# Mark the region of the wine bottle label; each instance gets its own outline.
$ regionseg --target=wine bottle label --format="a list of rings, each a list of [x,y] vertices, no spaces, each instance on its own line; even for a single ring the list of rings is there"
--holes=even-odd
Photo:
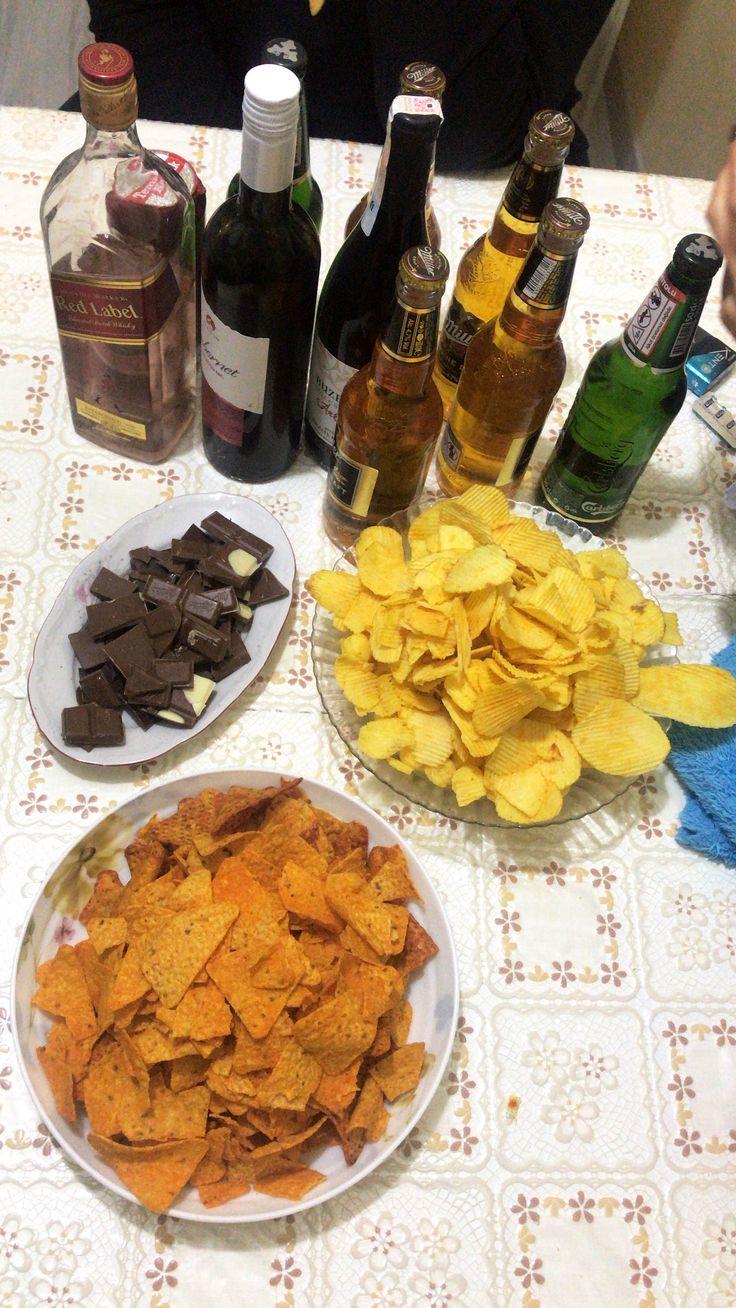
[[[306,408],[306,418],[317,438],[331,450],[334,444],[339,402],[344,387],[357,370],[338,359],[327,350],[315,333]]]
[[[514,217],[520,220],[539,221],[546,203],[555,198],[558,191],[562,167],[546,168],[527,163],[523,158],[515,167],[509,180],[501,205]]]
[[[403,362],[414,363],[424,362],[432,356],[436,347],[438,318],[438,308],[419,309],[397,302],[388,326],[382,337],[382,347],[392,357]]]
[[[388,156],[390,148],[390,125],[396,113],[415,115],[433,115],[444,118],[439,101],[429,96],[399,95],[391,102],[387,123],[387,135],[378,164],[372,189],[366,206],[360,219],[360,225],[365,235],[369,235],[373,227],[384,189]]]
[[[449,381],[454,384],[458,384],[469,344],[483,323],[481,319],[463,308],[457,299],[453,297],[445,318],[439,342],[437,358],[440,372]]]
[[[360,517],[367,517],[378,476],[378,469],[357,462],[336,450],[328,479],[328,494],[339,505]]]
[[[150,276],[142,280],[109,279],[79,273],[49,274],[59,334],[63,336],[112,344],[126,343],[138,347],[144,347],[159,334],[179,299],[179,286],[170,263],[164,260]]]
[[[516,292],[525,303],[540,307],[555,308],[563,306],[566,302],[570,291],[576,262],[575,257],[562,258],[551,256],[535,245],[527,259],[516,285]]]
[[[218,436],[232,444],[242,445],[244,413],[263,413],[270,340],[264,337],[251,337],[236,331],[222,322],[202,293],[202,331],[201,352],[203,420]]]

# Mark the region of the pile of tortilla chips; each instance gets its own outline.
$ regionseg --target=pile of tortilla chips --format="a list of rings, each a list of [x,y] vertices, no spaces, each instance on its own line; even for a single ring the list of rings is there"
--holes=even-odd
[[[234,787],[225,793],[207,789],[181,802],[174,816],[148,822],[125,851],[131,879],[124,885],[113,870],[102,871],[81,917],[89,939],[59,948],[54,958],[39,965],[34,1003],[57,1018],[39,1055],[62,1117],[73,1122],[82,1103],[89,1119],[91,1144],[143,1204],[155,1211],[166,1210],[186,1183],[195,1184],[204,1205],[213,1207],[254,1189],[296,1201],[326,1178],[303,1161],[305,1152],[337,1141],[352,1164],[367,1142],[381,1139],[389,1118],[384,1103],[415,1089],[423,1072],[424,1044],[407,1042],[413,1014],[405,993],[410,976],[438,949],[404,904],[418,898],[400,847],[369,847],[365,825],[339,821],[304,798],[297,778],[263,790]]]
[[[346,632],[335,667],[336,680],[360,716],[373,715],[357,736],[360,749],[406,775],[419,770],[438,787],[451,787],[460,806],[490,798],[502,818],[520,824],[548,821],[560,814],[565,796],[585,765],[616,776],[635,776],[660,764],[670,750],[667,735],[650,713],[705,727],[730,726],[736,722],[736,680],[725,670],[703,665],[639,666],[650,645],[681,643],[675,614],[665,612],[630,579],[626,559],[615,549],[568,551],[556,533],[512,512],[501,490],[478,484],[456,498],[435,503],[415,519],[408,530],[408,558],[402,534],[387,526],[367,527],[356,541],[357,572],[319,571],[306,582],[311,595],[333,615],[337,629]]]

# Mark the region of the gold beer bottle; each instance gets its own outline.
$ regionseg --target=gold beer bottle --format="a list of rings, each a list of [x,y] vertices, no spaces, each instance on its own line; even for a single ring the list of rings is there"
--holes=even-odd
[[[566,309],[578,250],[591,221],[586,207],[575,199],[559,198],[546,205],[532,249],[518,276],[499,315],[476,333],[469,346],[460,382],[441,440],[438,455],[438,479],[445,494],[458,495],[474,482],[494,484],[509,494],[516,489],[526,469],[553,400],[564,377],[566,359],[559,333]]]
[[[403,68],[400,78],[399,95],[429,97],[441,101],[446,85],[445,76],[437,66],[423,61],[414,61]],[[431,205],[431,192],[435,165],[431,166],[427,190],[427,226],[430,243],[439,250],[441,243],[441,232],[437,218]],[[370,192],[363,195],[351,212],[345,224],[344,236],[345,240],[360,220],[370,198]],[[382,189],[386,166],[387,146],[384,144],[377,168],[372,190]]]
[[[498,314],[532,245],[544,207],[558,192],[563,165],[575,133],[574,123],[566,114],[548,108],[535,113],[530,122],[523,155],[513,169],[490,229],[478,238],[464,254],[459,264],[453,296],[441,331],[434,377],[448,414],[455,393],[469,343],[480,327]]]

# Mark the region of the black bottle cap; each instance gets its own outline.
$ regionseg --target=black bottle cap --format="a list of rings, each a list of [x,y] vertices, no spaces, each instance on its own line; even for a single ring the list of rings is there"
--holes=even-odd
[[[691,233],[680,240],[675,249],[673,257],[673,271],[682,273],[691,278],[703,282],[710,282],[722,265],[723,255],[719,245],[711,236],[699,233]]]
[[[262,46],[261,57],[262,62],[276,64],[287,68],[295,73],[300,80],[304,78],[307,67],[307,54],[305,48],[292,37],[281,37],[272,39]]]

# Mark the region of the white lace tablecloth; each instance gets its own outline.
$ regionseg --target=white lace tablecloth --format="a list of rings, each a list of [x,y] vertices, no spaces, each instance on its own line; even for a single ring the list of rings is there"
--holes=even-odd
[[[413,807],[363,773],[324,718],[310,666],[311,603],[302,584],[313,568],[330,566],[336,552],[315,528],[324,476],[304,458],[280,482],[246,489],[277,516],[294,544],[300,581],[290,632],[257,685],[206,734],[160,761],[114,774],[66,763],[49,752],[31,717],[24,690],[35,634],[66,576],[83,555],[129,517],[175,494],[238,488],[208,466],[196,431],[167,464],[152,468],[99,450],[76,435],[70,422],[37,216],[42,189],[55,163],[84,139],[79,117],[6,108],[0,118],[0,671],[4,765],[0,772],[2,931],[0,935],[0,1305],[4,1308],[185,1308],[477,1308],[488,1304],[522,1308],[734,1308],[736,1294],[736,875],[683,851],[673,840],[683,796],[666,768],[638,780],[623,798],[588,821],[533,832],[485,833]],[[98,1188],[63,1157],[26,1094],[7,1023],[12,962],[23,918],[64,845],[138,788],[204,768],[246,763],[319,777],[366,799],[410,841],[437,887],[453,926],[462,986],[461,1021],[443,1085],[417,1129],[380,1170],[341,1197],[291,1219],[247,1227],[196,1226],[150,1214]],[[736,478],[736,458],[690,412],[688,402],[643,477],[612,538],[668,606],[677,607],[694,655],[704,660],[736,626],[734,518],[723,492]],[[564,330],[569,370],[532,468],[533,481],[593,350],[617,331],[664,267],[679,236],[703,228],[708,182],[570,168],[562,187],[588,204],[593,224],[580,256]],[[377,148],[322,141],[314,144],[313,167],[324,191],[323,273],[337,247],[346,215],[371,180]],[[462,250],[489,222],[504,183],[500,174],[490,179],[437,178],[435,203],[453,273]],[[226,131],[143,123],[142,139],[190,157],[207,185],[211,213],[238,163],[238,137]],[[704,325],[720,333],[715,292],[704,313]],[[736,408],[736,387],[727,382],[721,393]]]

